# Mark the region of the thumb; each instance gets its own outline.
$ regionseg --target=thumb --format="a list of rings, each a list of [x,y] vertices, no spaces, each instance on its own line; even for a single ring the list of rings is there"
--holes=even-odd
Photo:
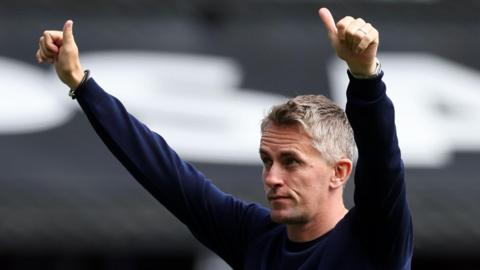
[[[69,44],[74,43],[73,30],[73,21],[71,20],[67,20],[64,25],[63,30],[63,44]]]
[[[328,33],[329,38],[332,42],[336,40],[337,38],[337,28],[335,24],[335,21],[330,11],[326,8],[321,8],[319,11],[319,15]]]

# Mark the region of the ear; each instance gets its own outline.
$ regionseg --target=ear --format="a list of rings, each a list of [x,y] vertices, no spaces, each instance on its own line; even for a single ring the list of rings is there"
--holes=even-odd
[[[352,171],[352,169],[353,165],[351,160],[346,158],[342,158],[334,164],[333,168],[334,170],[334,174],[331,179],[330,184],[330,188],[335,189],[341,187],[343,187],[346,183]]]

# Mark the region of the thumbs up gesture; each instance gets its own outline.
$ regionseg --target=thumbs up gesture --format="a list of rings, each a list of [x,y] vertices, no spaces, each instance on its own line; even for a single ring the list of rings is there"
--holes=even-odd
[[[327,31],[330,41],[338,56],[348,64],[350,70],[353,74],[365,76],[374,74],[376,67],[376,56],[379,43],[379,33],[371,24],[366,22],[361,18],[356,19],[349,16],[345,17],[336,23],[329,10],[325,8],[320,8],[319,13],[320,17]]]
[[[40,63],[49,63],[54,64],[57,74],[61,81],[67,85],[72,89],[76,88],[80,83],[84,75],[84,72],[80,63],[78,47],[75,42],[73,34],[73,22],[69,20],[64,24],[63,31],[48,30],[44,32],[39,41],[39,48],[36,54],[37,61]]]

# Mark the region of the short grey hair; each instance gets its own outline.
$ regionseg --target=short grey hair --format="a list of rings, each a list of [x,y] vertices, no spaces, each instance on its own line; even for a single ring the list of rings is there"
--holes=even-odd
[[[302,95],[288,100],[284,103],[279,105],[273,106],[267,116],[263,118],[261,125],[262,134],[271,122],[276,125],[291,125],[300,124],[312,139],[313,146],[320,152],[322,156],[329,164],[333,164],[342,158],[347,158],[354,162],[356,161],[358,153],[351,126],[343,109],[329,99],[322,95]]]

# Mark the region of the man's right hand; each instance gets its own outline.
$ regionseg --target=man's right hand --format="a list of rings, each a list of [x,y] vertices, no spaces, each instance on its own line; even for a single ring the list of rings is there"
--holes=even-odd
[[[54,64],[57,74],[61,81],[73,89],[77,88],[81,81],[84,75],[84,72],[80,63],[78,47],[75,42],[73,34],[73,21],[69,20],[65,24],[62,31],[48,30],[44,32],[39,41],[39,48],[36,54],[37,61],[40,63],[49,63]]]

